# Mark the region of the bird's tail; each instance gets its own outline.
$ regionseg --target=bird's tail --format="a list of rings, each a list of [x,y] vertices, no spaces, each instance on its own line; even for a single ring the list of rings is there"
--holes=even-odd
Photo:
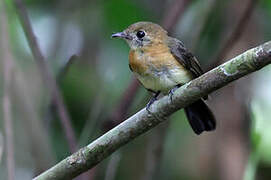
[[[204,131],[211,131],[215,129],[216,127],[216,122],[213,114],[209,108],[201,98],[200,100],[198,100],[192,104],[185,108],[185,112],[189,122],[194,132],[199,135],[200,134]]]

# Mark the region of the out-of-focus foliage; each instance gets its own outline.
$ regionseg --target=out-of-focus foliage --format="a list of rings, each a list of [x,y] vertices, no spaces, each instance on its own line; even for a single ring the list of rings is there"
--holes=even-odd
[[[76,138],[80,146],[84,146],[105,132],[104,127],[110,116],[117,106],[131,79],[132,75],[128,67],[128,47],[124,41],[110,39],[111,33],[121,31],[129,25],[138,21],[152,21],[157,23],[168,14],[167,10],[172,6],[173,0],[95,0],[91,1],[51,0],[47,1],[25,0],[26,5],[37,40],[51,72],[58,82],[76,134]],[[246,168],[245,179],[259,178],[264,179],[270,179],[271,157],[271,144],[270,123],[271,95],[270,66],[262,71],[238,82],[211,95],[210,105],[218,119],[218,126],[217,131],[199,136],[194,135],[182,111],[177,113],[172,116],[167,128],[164,141],[160,139],[163,149],[160,154],[149,149],[150,137],[155,131],[151,131],[127,145],[121,149],[118,163],[112,167],[108,166],[109,159],[98,165],[95,171],[95,179],[105,179],[105,174],[115,166],[115,179],[143,179],[148,168],[148,154],[158,154],[156,179],[235,179],[227,175],[243,174]],[[5,7],[7,18],[7,27],[10,51],[15,65],[10,93],[12,97],[12,112],[15,153],[15,177],[22,180],[29,179],[43,171],[70,154],[59,119],[51,98],[50,93],[33,58],[15,10],[12,0],[5,0]],[[180,17],[172,34],[183,41],[186,45],[198,58],[204,69],[210,64],[223,43],[235,26],[248,1],[238,0],[211,0],[201,1],[191,0],[188,6]],[[240,40],[227,55],[228,59],[246,50],[271,39],[271,0],[260,0],[245,31]],[[144,107],[148,99],[146,90],[140,88],[132,105],[129,109],[128,116]],[[5,141],[0,147],[0,179],[7,179],[6,158],[5,150],[1,158],[1,151],[5,146]],[[78,56],[65,72],[61,75],[70,58],[74,53]],[[235,104],[241,104],[248,111],[247,115],[240,111],[236,111]],[[0,134],[4,135],[3,122],[1,117],[0,126]],[[234,104],[224,105],[225,98]],[[3,78],[1,78],[1,96],[3,93]],[[2,56],[5,52],[0,51],[0,61],[4,61]],[[230,113],[233,120],[227,118]],[[3,75],[2,65],[0,71]],[[0,27],[4,27],[1,21]]]

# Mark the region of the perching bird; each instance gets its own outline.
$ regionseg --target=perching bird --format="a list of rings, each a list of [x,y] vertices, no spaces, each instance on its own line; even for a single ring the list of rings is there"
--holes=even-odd
[[[129,66],[131,70],[146,89],[155,94],[149,102],[147,106],[147,111],[150,106],[157,98],[160,93],[166,94],[170,92],[171,96],[175,89],[203,74],[203,72],[197,60],[184,46],[180,40],[170,37],[162,27],[156,24],[149,22],[138,22],[131,25],[122,32],[112,34],[112,37],[124,38],[130,47],[129,60]],[[197,135],[205,131],[210,131],[215,129],[216,125],[215,119],[211,111],[201,98],[184,109],[185,113],[192,128]]]

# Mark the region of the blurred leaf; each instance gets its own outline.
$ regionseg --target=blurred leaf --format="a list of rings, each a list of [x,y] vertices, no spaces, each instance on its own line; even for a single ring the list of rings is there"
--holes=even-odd
[[[271,158],[270,154],[271,144],[270,138],[271,140],[271,133],[270,129],[271,129],[270,119],[271,113],[270,109],[271,107],[267,104],[269,103],[261,102],[258,100],[253,100],[251,104],[252,105],[253,121],[253,125],[251,134],[251,138],[253,146],[253,151],[259,151],[259,153],[261,160],[269,164],[271,164]]]
[[[138,1],[117,0],[109,0],[111,1],[105,0],[107,1],[103,1],[104,5],[104,11],[107,22],[107,28],[109,27],[115,30],[122,30],[132,23],[139,21],[145,21],[149,19],[148,13],[144,7],[142,7],[140,3],[134,4]]]
[[[88,114],[95,95],[98,92],[99,88],[99,81],[97,77],[95,75],[95,71],[91,70],[91,68],[92,67],[75,64],[70,67],[70,68],[64,79],[62,79],[61,86],[61,87],[66,104],[72,118],[72,119],[76,121],[74,124],[76,128],[77,129],[82,126],[83,122],[88,118]]]
[[[263,7],[267,9],[270,15],[271,15],[271,1],[269,0],[262,0],[261,2]]]

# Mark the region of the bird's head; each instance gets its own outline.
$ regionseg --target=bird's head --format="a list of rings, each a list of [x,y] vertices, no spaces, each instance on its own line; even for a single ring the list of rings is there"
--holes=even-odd
[[[117,38],[116,37],[125,39],[126,41],[129,45],[131,49],[135,49],[158,44],[163,42],[167,36],[167,31],[166,31],[160,26],[154,23],[150,22],[138,22],[129,26],[128,28],[121,32],[112,34],[112,38]]]

